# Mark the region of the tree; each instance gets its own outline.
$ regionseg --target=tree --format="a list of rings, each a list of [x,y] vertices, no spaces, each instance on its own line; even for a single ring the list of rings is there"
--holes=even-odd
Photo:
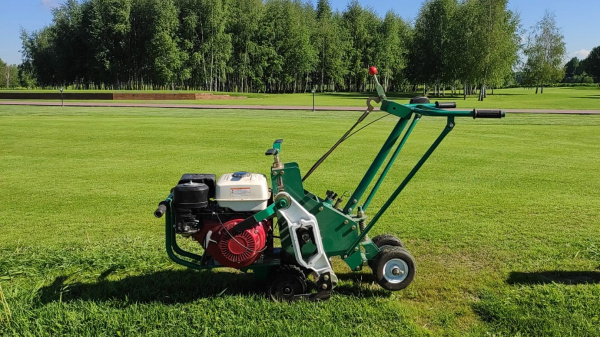
[[[528,40],[528,44],[524,51],[527,58],[524,70],[527,82],[536,86],[536,95],[540,86],[542,94],[544,86],[561,80],[564,76],[563,60],[566,53],[564,38],[556,24],[555,15],[547,11],[543,17],[532,29],[531,35]]]
[[[0,59],[0,87],[4,86],[8,89],[9,88],[13,88],[19,86],[18,66],[12,65],[7,64]]]
[[[507,9],[507,0],[467,0],[459,5],[453,16],[450,29],[451,42],[446,53],[450,60],[448,68],[450,72],[454,74],[454,79],[464,84],[464,99],[476,86],[480,86],[479,100],[486,98],[487,86],[501,86],[512,74],[513,68],[517,60],[517,53],[520,43],[520,39],[517,32],[519,17]]]
[[[449,28],[452,20],[452,17],[457,6],[456,0],[432,0],[426,2],[421,9],[416,21],[410,48],[409,65],[407,74],[410,80],[414,83],[421,83],[434,86],[436,95],[439,95],[439,88],[445,82],[449,82],[449,78],[451,73],[448,68],[450,61],[448,52],[450,44]]]
[[[239,0],[231,2],[231,14],[226,31],[231,36],[232,50],[231,58],[233,70],[233,74],[232,82],[236,82],[236,88],[243,92],[250,91],[252,86],[258,84],[259,73],[261,73],[259,59],[260,59],[259,46],[257,43],[259,24],[263,15],[263,8],[261,0]]]
[[[507,9],[507,0],[480,0],[479,10],[483,12],[479,16],[484,19],[481,23],[483,36],[479,37],[484,41],[482,48],[481,62],[478,75],[481,87],[479,99],[482,100],[486,97],[487,85],[498,86],[502,85],[505,81],[512,73],[513,67],[517,61],[517,53],[520,43],[520,38],[517,33],[517,29],[519,21],[519,17]]]
[[[0,59],[0,78],[2,78],[5,72],[5,69],[7,69],[7,64]],[[8,83],[7,86],[8,88]]]
[[[77,83],[78,85],[85,80],[85,65],[88,57],[92,57],[92,54],[86,52],[86,37],[87,32],[81,29],[84,11],[89,9],[89,3],[82,5],[75,0],[68,0],[58,7],[53,9],[53,24],[51,28],[55,37],[54,43],[57,63],[54,65],[57,81],[61,83]]]
[[[367,70],[370,65],[378,65],[383,83],[387,90],[397,89],[411,82],[433,86],[438,91],[461,82],[471,89],[480,84],[484,95],[486,85],[501,85],[515,58],[514,28],[518,18],[506,10],[506,0],[427,0],[414,29],[393,12],[389,12],[382,18],[353,0],[343,12],[332,12],[330,0],[318,0],[315,7],[299,0],[66,0],[53,13],[53,22],[48,27],[29,33],[23,32],[23,64],[18,68],[22,86],[45,86],[74,85],[78,87],[143,89],[174,88],[263,92],[293,92],[310,90],[315,84],[322,90],[373,90]]]
[[[380,20],[371,9],[366,9],[361,7],[357,0],[353,0],[348,6],[346,12],[343,13],[343,25],[349,36],[349,47],[347,51],[348,69],[348,75],[345,80],[348,82],[347,89],[353,91],[362,91],[366,89],[368,74],[367,70],[375,58],[377,41],[379,40],[378,31]]]
[[[128,64],[128,48],[127,43],[130,30],[130,26],[131,0],[91,0],[90,17],[90,27],[88,27],[89,34],[86,40],[89,48],[95,57],[92,64],[93,74],[97,78],[104,83],[116,84],[119,89],[122,83],[129,81],[130,70]]]
[[[568,61],[565,65],[565,78],[570,78],[576,75],[576,72],[580,65],[580,61],[577,57],[573,57],[572,59]]]
[[[31,72],[36,78],[38,83],[43,86],[52,85],[57,85],[59,82],[56,75],[56,64],[58,64],[55,42],[56,37],[54,32],[48,26],[38,31],[28,34],[25,30],[21,31],[21,37],[23,45],[22,51],[24,63],[31,65]]]
[[[36,80],[31,62],[22,62],[18,67],[19,86],[26,88],[31,89],[37,86]]]
[[[593,48],[588,56],[584,61],[585,65],[585,71],[592,76],[598,81],[600,86],[600,46],[596,46],[598,47]]]
[[[392,11],[388,11],[380,27],[379,34],[380,39],[376,47],[376,56],[374,61],[379,67],[379,72],[383,83],[384,89],[388,90],[393,83],[400,84],[402,80],[402,74],[407,63],[408,45],[409,33],[410,29],[407,23],[404,21]]]
[[[317,66],[319,77],[318,83],[320,83],[320,91],[323,92],[325,83],[325,74],[327,70],[327,65],[326,65],[329,54],[330,40],[332,24],[332,12],[329,0],[318,0],[316,11],[317,27],[315,34],[316,46],[318,53],[319,62]]]

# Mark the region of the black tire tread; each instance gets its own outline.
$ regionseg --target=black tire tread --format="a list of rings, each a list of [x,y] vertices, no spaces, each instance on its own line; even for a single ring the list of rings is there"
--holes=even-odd
[[[304,272],[298,266],[292,265],[282,265],[270,274],[267,289],[267,294],[269,298],[275,301],[292,301],[295,295],[306,293],[307,289],[306,277]],[[288,282],[292,280],[299,282],[295,284],[301,288],[295,290],[291,297],[281,295],[277,293],[279,284],[283,282]]]
[[[413,281],[416,271],[416,265],[413,257],[407,250],[401,247],[387,246],[382,246],[380,252],[373,261],[372,266],[372,271],[375,278],[379,285],[383,287],[385,290],[396,291],[404,289]],[[406,279],[399,283],[392,283],[386,280],[383,274],[383,268],[386,262],[395,258],[403,259],[408,265],[410,271]]]

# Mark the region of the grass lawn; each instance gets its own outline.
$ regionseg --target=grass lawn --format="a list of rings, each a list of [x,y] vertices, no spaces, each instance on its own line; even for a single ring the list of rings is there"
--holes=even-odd
[[[431,101],[456,101],[459,108],[534,109],[553,109],[600,110],[600,89],[596,87],[561,87],[559,88],[544,88],[544,94],[535,94],[535,89],[515,88],[494,90],[494,95],[489,92],[488,97],[482,102],[477,101],[477,96],[471,96],[465,101],[461,95],[451,96],[449,91],[447,96],[439,98],[431,96]],[[137,102],[161,104],[200,104],[223,105],[276,105],[299,106],[312,106],[312,93],[286,94],[242,94],[222,93],[240,96],[247,96],[247,99],[217,100],[190,100],[132,101],[123,100],[115,101],[96,101],[100,102],[119,102],[126,103]],[[366,98],[375,95],[374,91],[366,93],[315,93],[315,106],[365,106]],[[407,103],[410,98],[423,93],[389,93],[388,98]],[[54,91],[13,91],[17,92],[56,92]],[[84,92],[82,91],[68,91],[72,92]]]
[[[600,336],[600,144],[600,116],[509,115],[503,120],[457,119],[456,127],[371,233],[393,233],[402,239],[417,261],[416,281],[404,291],[389,293],[376,285],[367,266],[360,273],[351,273],[342,261],[333,261],[341,282],[328,302],[274,303],[264,298],[259,281],[231,270],[216,272],[193,272],[170,261],[164,250],[163,223],[151,214],[184,172],[220,174],[242,170],[268,174],[272,158],[263,156],[275,138],[284,138],[282,160],[298,162],[304,173],[356,119],[361,113],[120,108],[79,108],[4,106],[0,111],[0,302],[0,335],[70,336],[97,335],[206,336],[328,336],[530,336]],[[346,191],[354,188],[396,120],[391,115],[347,140],[306,182],[305,188],[322,196],[326,190]],[[444,126],[446,120],[423,117],[370,208],[371,217]],[[525,97],[537,97],[522,88]]]

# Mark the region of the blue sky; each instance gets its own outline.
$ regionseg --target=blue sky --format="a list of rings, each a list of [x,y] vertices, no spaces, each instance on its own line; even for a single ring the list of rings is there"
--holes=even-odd
[[[545,9],[555,13],[558,25],[562,30],[566,43],[568,58],[575,56],[583,59],[593,47],[600,46],[600,30],[598,23],[600,16],[600,0],[509,0],[509,9],[520,13],[523,28],[528,29],[544,16]],[[51,9],[63,0],[0,0],[0,59],[9,64],[17,64],[21,62],[21,43],[19,35],[22,27],[29,32],[39,29],[51,23],[52,18]],[[383,17],[387,11],[392,10],[408,21],[414,21],[423,2],[419,0],[358,0],[363,6],[370,7],[378,14]],[[345,9],[350,0],[331,0],[332,9],[341,11]],[[307,0],[315,5],[317,0]]]

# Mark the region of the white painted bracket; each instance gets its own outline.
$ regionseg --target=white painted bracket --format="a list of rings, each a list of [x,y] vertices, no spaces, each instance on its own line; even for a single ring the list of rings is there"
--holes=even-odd
[[[286,199],[289,205],[286,209],[281,208],[277,210],[278,215],[282,217],[286,220],[292,244],[297,262],[303,267],[313,270],[320,276],[328,272],[334,274],[329,260],[325,253],[319,227],[316,217],[303,207],[286,192],[280,192],[275,196],[275,200]],[[305,229],[311,231],[317,248],[316,252],[306,260],[302,257],[301,249],[297,232],[300,229]]]

